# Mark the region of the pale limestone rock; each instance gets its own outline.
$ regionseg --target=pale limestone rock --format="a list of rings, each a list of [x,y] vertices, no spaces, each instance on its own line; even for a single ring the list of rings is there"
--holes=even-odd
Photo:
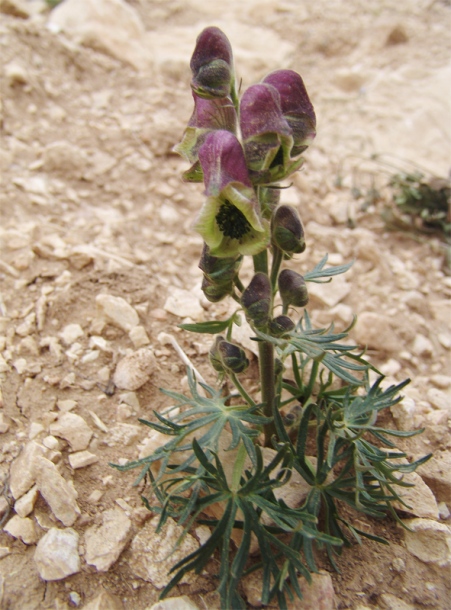
[[[51,12],[47,26],[54,32],[64,31],[77,42],[104,52],[120,61],[131,64],[136,69],[149,69],[149,56],[145,48],[145,32],[144,27],[136,11],[123,0],[67,0],[60,4]]]
[[[413,487],[396,487],[396,491],[402,499],[410,508],[407,507],[398,502],[394,503],[395,508],[409,513],[421,518],[436,519],[440,518],[436,499],[430,488],[429,488],[418,473],[414,472],[403,475],[402,481],[413,485]]]
[[[438,389],[434,388],[429,388],[427,392],[427,398],[428,400],[434,408],[447,411],[451,414],[451,397],[444,392]]]
[[[440,567],[447,567],[451,566],[451,528],[443,524],[430,519],[414,518],[403,522],[411,531],[404,530],[405,541],[408,551],[425,563],[432,563]]]
[[[69,455],[69,463],[73,469],[83,468],[93,464],[99,461],[98,456],[90,452],[85,450],[86,451],[80,451]]]
[[[65,578],[80,571],[80,559],[78,549],[79,536],[77,532],[71,528],[64,529],[50,528],[48,532],[40,539],[35,552],[34,559],[37,569],[41,578],[46,581],[51,581],[60,580]]]
[[[91,429],[82,417],[76,414],[68,412],[64,412],[58,418],[58,420],[50,425],[50,433],[55,436],[60,437],[68,441],[73,451],[80,451],[87,448],[92,437],[93,433]]]
[[[120,328],[125,332],[129,332],[135,327],[139,325],[139,317],[136,311],[125,299],[107,294],[101,294],[96,297],[96,301],[99,312],[106,321]]]
[[[180,597],[173,597],[164,599],[150,606],[147,610],[199,610],[198,606],[191,601],[188,596],[182,596]]]
[[[54,172],[64,174],[64,176],[69,176],[73,179],[81,179],[88,165],[88,158],[84,150],[77,146],[66,140],[52,142],[46,146],[43,152],[43,167],[46,172]]]
[[[351,284],[347,282],[346,278],[341,275],[334,277],[332,283],[320,284],[312,282],[308,282],[307,287],[309,296],[312,301],[317,300],[328,307],[333,307],[340,303],[349,293],[351,290]]]
[[[396,422],[398,428],[404,431],[413,430],[415,427],[416,404],[414,399],[406,396],[402,400],[402,401],[389,408]]]
[[[35,474],[37,487],[40,493],[46,501],[55,517],[61,521],[64,525],[69,526],[73,525],[80,514],[80,510],[76,501],[77,494],[74,489],[61,475],[54,464],[47,459],[42,457],[37,457],[35,467]]]
[[[415,606],[412,605],[399,598],[394,595],[386,593],[382,593],[378,598],[379,608],[386,610],[416,610]]]
[[[198,322],[202,318],[204,311],[203,307],[201,305],[198,297],[190,291],[178,288],[173,288],[164,305],[164,309],[168,312],[176,316],[183,318],[188,317]]]
[[[104,442],[110,447],[117,446],[127,446],[131,444],[137,440],[141,432],[141,427],[131,424],[122,423],[118,423],[109,430],[109,433]]]
[[[83,610],[123,610],[123,605],[120,599],[104,590],[102,590],[97,596],[85,605],[83,606]]]
[[[99,572],[106,572],[115,563],[124,549],[128,542],[131,530],[131,521],[121,509],[111,509],[104,512],[102,516],[102,525],[89,528],[85,533],[85,543],[86,549],[85,556],[86,562],[90,565],[94,565]]]
[[[451,451],[437,451],[430,460],[418,468],[418,472],[432,490],[439,502],[444,502],[451,505]]]
[[[77,401],[71,399],[67,399],[65,400],[58,400],[57,402],[57,406],[59,410],[63,412],[67,412],[73,410],[77,405]]]
[[[37,422],[31,422],[28,436],[30,440],[32,440],[41,434],[45,429],[43,425],[41,423]]]
[[[35,441],[31,441],[24,447],[19,455],[14,461],[11,466],[10,473],[10,479],[9,483],[11,492],[13,496],[16,500],[29,490],[35,482],[35,471],[34,471],[36,460],[39,456],[43,456],[47,455],[47,449]]]
[[[4,415],[1,411],[0,414],[0,434],[4,434],[5,433],[9,430],[10,426],[5,420]]]
[[[150,340],[144,327],[139,325],[132,328],[129,332],[129,337],[133,344],[136,349],[140,348],[145,346],[149,344]]]
[[[355,326],[352,333],[359,345],[364,346],[385,352],[390,352],[399,351],[400,346],[400,342],[397,338],[391,323],[391,319],[386,316],[372,312],[364,312],[359,315]]]
[[[5,557],[10,554],[10,548],[8,547],[0,546],[0,559],[1,559]]]
[[[3,529],[8,533],[15,538],[19,538],[27,545],[35,544],[37,541],[37,535],[34,522],[33,520],[27,517],[23,518],[15,514],[7,523]]]
[[[147,348],[142,348],[126,356],[118,362],[114,375],[113,381],[118,388],[131,391],[135,391],[144,385],[150,378],[156,367],[156,361],[152,351]]]
[[[51,435],[48,436],[47,436],[42,440],[42,444],[48,449],[53,451],[58,450],[59,450],[60,446],[60,444],[57,438]]]
[[[25,518],[33,511],[38,495],[38,490],[36,486],[33,486],[30,490],[15,502],[14,509],[19,517]]]
[[[184,529],[179,526],[170,517],[158,535],[155,530],[159,520],[159,515],[145,524],[141,531],[134,538],[131,545],[131,556],[129,560],[129,565],[133,573],[144,580],[152,582],[155,587],[159,589],[163,588],[170,580],[168,573],[172,566],[184,557],[198,549],[198,542],[188,533],[174,553],[170,555],[176,542]],[[193,582],[193,574],[188,574],[181,579],[180,584]]]
[[[412,352],[417,356],[424,357],[430,357],[433,353],[434,350],[432,342],[428,338],[421,334],[417,334],[414,341],[412,348]]]
[[[72,345],[77,339],[84,336],[84,332],[79,324],[73,323],[75,324],[70,324],[65,326],[59,335],[65,345],[68,346]]]

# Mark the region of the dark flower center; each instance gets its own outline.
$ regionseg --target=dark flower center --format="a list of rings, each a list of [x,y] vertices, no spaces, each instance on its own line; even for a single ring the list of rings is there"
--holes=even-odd
[[[252,229],[250,224],[242,212],[228,201],[221,205],[221,206],[217,215],[216,216],[216,221],[222,233],[227,237],[236,239],[240,239]]]

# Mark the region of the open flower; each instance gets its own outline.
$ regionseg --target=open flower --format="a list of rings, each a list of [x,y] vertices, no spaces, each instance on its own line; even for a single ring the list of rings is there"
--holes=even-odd
[[[235,257],[239,255],[254,255],[264,250],[269,242],[269,223],[262,218],[257,198],[249,177],[243,150],[235,135],[225,130],[215,130],[208,135],[198,154],[206,188],[207,200],[200,212],[194,228],[200,233],[210,250],[211,255],[217,257]]]
[[[280,102],[283,115],[292,130],[294,142],[293,148],[291,152],[292,157],[298,156],[307,148],[316,135],[316,118],[313,106],[311,103],[301,76],[297,73],[291,70],[278,70],[271,73],[264,78],[263,82],[273,86],[278,92],[280,96]]]
[[[240,125],[243,138],[245,155],[249,167],[254,173],[253,178],[259,183],[271,183],[282,179],[300,167],[298,162],[293,163],[290,154],[294,144],[292,129],[283,115],[279,93],[271,84],[261,83],[248,88],[242,98],[240,105]]]
[[[196,41],[196,46],[191,59],[190,66],[193,74],[191,85],[194,92],[199,96],[207,99],[212,98],[235,97],[234,82],[233,54],[229,40],[218,27],[208,27],[201,32]]]
[[[202,172],[198,160],[198,152],[206,137],[210,131],[224,129],[236,134],[237,120],[235,108],[229,98],[222,98],[204,99],[193,93],[195,107],[192,115],[185,130],[182,141],[174,147],[173,151],[178,153],[191,163],[192,167],[184,173],[184,180],[199,182],[203,180]]]

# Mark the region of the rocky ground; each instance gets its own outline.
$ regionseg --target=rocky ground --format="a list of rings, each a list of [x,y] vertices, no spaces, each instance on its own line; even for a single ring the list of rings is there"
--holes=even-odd
[[[411,459],[433,451],[435,457],[411,477],[417,488],[409,493],[410,512],[399,512],[413,530],[406,533],[391,520],[379,524],[362,519],[360,525],[391,540],[389,548],[368,541],[344,551],[338,575],[325,563],[305,601],[290,608],[377,610],[445,609],[450,607],[451,533],[451,464],[450,277],[445,273],[443,244],[438,237],[388,230],[380,214],[393,195],[387,185],[390,174],[415,162],[429,176],[448,177],[450,155],[450,4],[444,1],[402,0],[316,2],[245,0],[206,4],[197,0],[67,0],[52,12],[39,0],[0,0],[0,466],[0,607],[10,610],[66,609],[70,608],[144,610],[152,607],[166,581],[168,550],[178,534],[175,524],[156,536],[152,514],[142,507],[134,472],[122,474],[108,466],[146,455],[156,440],[136,419],[171,406],[157,388],[186,388],[185,366],[173,345],[179,345],[206,379],[214,381],[206,358],[209,346],[202,336],[185,334],[176,327],[183,320],[221,319],[228,311],[228,303],[210,304],[201,296],[198,263],[202,241],[190,227],[203,198],[201,186],[181,183],[184,162],[170,152],[191,113],[188,61],[198,32],[207,25],[219,25],[231,39],[243,89],[276,68],[289,67],[302,73],[317,112],[318,136],[283,200],[299,207],[309,246],[293,267],[302,271],[315,265],[328,251],[333,265],[356,259],[350,272],[312,290],[309,311],[315,323],[345,326],[355,312],[360,316],[352,336],[391,382],[411,378],[404,401],[390,414],[399,429],[426,427],[423,434],[400,444]],[[172,594],[184,597],[173,608],[218,609],[214,580],[207,573],[176,588]],[[185,542],[184,554],[198,545],[205,533],[200,527]],[[245,591],[250,608],[260,605],[254,584],[247,583]]]

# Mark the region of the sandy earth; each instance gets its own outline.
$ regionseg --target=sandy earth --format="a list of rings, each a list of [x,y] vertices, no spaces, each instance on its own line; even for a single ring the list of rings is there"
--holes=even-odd
[[[198,263],[202,240],[189,228],[203,199],[201,186],[181,183],[185,163],[169,151],[180,139],[191,110],[188,61],[197,33],[208,24],[220,25],[231,40],[243,89],[276,68],[289,67],[302,73],[318,115],[318,137],[306,155],[306,164],[282,199],[299,207],[309,246],[294,268],[303,271],[317,263],[327,251],[333,264],[357,260],[349,273],[326,291],[313,292],[309,309],[315,323],[345,325],[354,311],[362,318],[353,335],[361,345],[369,341],[365,313],[376,313],[386,326],[369,344],[369,359],[393,380],[413,379],[406,393],[415,406],[410,423],[427,431],[403,445],[410,457],[451,449],[446,400],[449,406],[451,332],[449,325],[450,278],[443,271],[443,246],[438,238],[386,231],[380,212],[392,195],[385,187],[392,164],[416,163],[431,175],[448,176],[451,140],[450,79],[450,3],[419,0],[285,2],[244,0],[207,5],[196,0],[136,0],[129,3],[139,25],[132,43],[113,37],[117,24],[97,24],[97,35],[76,36],[78,25],[66,33],[47,27],[48,14],[36,14],[39,2],[23,3],[32,17],[0,14],[0,330],[1,437],[0,474],[8,500],[8,469],[26,442],[48,438],[49,428],[65,407],[83,418],[94,433],[88,449],[99,461],[75,470],[69,465],[70,443],[58,438],[59,472],[76,487],[81,515],[73,527],[81,536],[100,520],[102,512],[118,505],[131,514],[134,534],[144,525],[138,490],[132,486],[136,473],[118,474],[107,463],[135,459],[149,431],[136,420],[170,404],[157,388],[184,388],[184,366],[171,346],[162,342],[161,332],[171,333],[206,378],[214,381],[206,359],[207,341],[177,329],[189,305],[193,319],[222,318],[229,304],[212,305],[201,299]],[[405,549],[403,532],[390,520],[381,524],[365,522],[364,526],[391,539],[390,548],[368,542],[345,551],[340,561],[341,575],[331,572],[338,608],[450,608],[450,570],[419,560]],[[1,532],[0,546],[7,548],[0,563],[4,586],[2,607],[9,610],[84,607],[103,587],[122,601],[124,609],[144,610],[158,599],[157,589],[131,572],[129,547],[106,573],[82,562],[81,572],[60,581],[41,581],[33,559],[35,546]],[[158,364],[149,381],[133,394],[110,390],[110,378],[120,357],[144,344],[152,346]],[[143,327],[138,337],[100,318],[96,298],[100,293],[121,297],[133,306]],[[178,587],[202,608],[215,608],[214,581],[204,576],[195,584]],[[30,518],[35,520],[39,539],[55,521],[45,501],[39,497]],[[166,302],[176,288],[186,291],[175,315]],[[362,207],[365,195],[374,184],[381,190],[381,200]],[[404,569],[393,569],[393,558],[403,559]],[[358,187],[364,196],[356,201],[351,188]],[[382,163],[369,159],[373,154],[384,155]],[[74,336],[67,325],[80,325]],[[396,606],[391,595],[408,605]]]

